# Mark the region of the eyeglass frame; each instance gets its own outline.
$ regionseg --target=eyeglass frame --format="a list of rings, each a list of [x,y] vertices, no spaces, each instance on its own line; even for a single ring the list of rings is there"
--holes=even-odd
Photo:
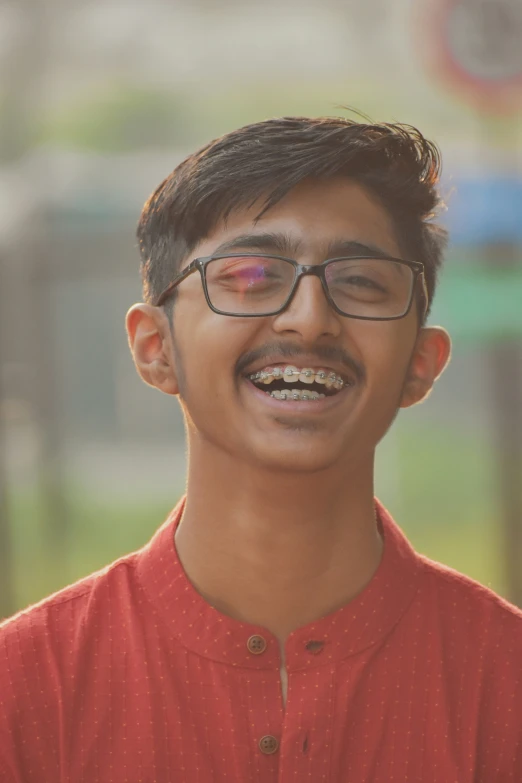
[[[317,277],[321,280],[323,291],[328,302],[335,312],[344,317],[353,318],[360,320],[385,321],[399,320],[407,316],[411,309],[419,279],[422,284],[421,293],[425,303],[423,317],[425,317],[428,306],[428,297],[424,273],[424,263],[417,261],[409,261],[390,256],[376,254],[368,255],[341,256],[327,259],[319,264],[304,265],[288,257],[262,253],[250,253],[225,253],[195,258],[181,271],[156,299],[154,305],[158,307],[162,306],[182,281],[195,271],[199,271],[206,302],[210,309],[217,314],[226,316],[247,318],[254,317],[267,317],[281,314],[288,307],[296,292],[298,284],[302,277],[309,275]],[[225,258],[240,258],[242,257],[258,257],[284,261],[290,263],[294,268],[295,274],[289,295],[281,307],[277,310],[266,313],[243,314],[226,312],[218,309],[212,303],[209,296],[206,275],[206,268],[210,262]],[[410,268],[413,273],[413,281],[408,305],[404,313],[398,316],[380,317],[361,316],[348,314],[342,311],[335,303],[328,288],[328,283],[326,279],[326,267],[331,263],[346,260],[365,260],[363,259],[390,261]]]

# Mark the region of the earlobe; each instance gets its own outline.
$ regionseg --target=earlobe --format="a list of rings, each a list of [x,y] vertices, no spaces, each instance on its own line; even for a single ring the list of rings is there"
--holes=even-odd
[[[173,349],[169,322],[162,309],[149,305],[140,303],[132,306],[126,315],[126,326],[131,353],[138,373],[145,383],[154,387],[167,394],[175,395],[179,392],[174,365]]]
[[[429,395],[435,382],[440,376],[449,362],[451,354],[451,339],[447,331],[441,327],[426,327],[420,330],[410,364],[401,399],[400,407],[410,407],[425,400]]]

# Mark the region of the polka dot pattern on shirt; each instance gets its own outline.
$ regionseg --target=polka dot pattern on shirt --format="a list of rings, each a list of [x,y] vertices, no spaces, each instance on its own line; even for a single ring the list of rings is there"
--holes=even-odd
[[[286,707],[282,703],[279,646],[267,629],[230,619],[207,604],[190,583],[174,550],[174,532],[182,513],[183,501],[147,546],[10,619],[0,627],[0,780],[4,783],[173,783],[177,781],[259,783],[326,782],[388,783],[522,783],[522,613],[476,583],[415,553],[385,509],[377,502],[377,513],[385,544],[381,565],[365,590],[348,605],[291,634],[284,648],[289,683]]]

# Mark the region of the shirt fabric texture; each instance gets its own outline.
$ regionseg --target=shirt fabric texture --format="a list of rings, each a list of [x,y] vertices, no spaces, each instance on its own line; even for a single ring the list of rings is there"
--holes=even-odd
[[[360,595],[344,607],[290,634],[285,646],[288,687],[286,709],[282,703],[279,643],[266,629],[234,620],[211,607],[190,584],[176,553],[173,534],[183,511],[183,499],[148,545],[7,620],[0,627],[0,782],[5,783],[270,783],[522,783],[522,612],[473,581],[416,553],[385,509],[376,501],[378,523],[384,539],[383,557],[374,577]]]

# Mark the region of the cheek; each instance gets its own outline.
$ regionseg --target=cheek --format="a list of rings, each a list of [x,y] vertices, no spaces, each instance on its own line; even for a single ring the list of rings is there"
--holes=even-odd
[[[238,358],[261,341],[256,334],[261,325],[261,319],[243,319],[218,315],[208,308],[201,292],[201,296],[190,296],[175,305],[180,305],[175,312],[174,325],[175,350],[180,358],[176,364],[181,365],[185,392],[184,397],[190,401],[206,397],[210,408],[226,394],[230,394],[236,380],[234,370]]]
[[[367,375],[365,388],[361,397],[360,420],[365,441],[375,445],[380,442],[394,421],[400,408],[410,353],[405,348],[405,344],[397,339],[396,331],[387,329],[373,334],[371,339],[366,340],[361,351]]]
[[[395,405],[402,389],[408,370],[415,342],[415,337],[405,322],[384,322],[372,324],[373,328],[366,333],[359,344],[367,375],[367,385],[371,395],[380,399],[384,404],[387,400],[391,405]]]

